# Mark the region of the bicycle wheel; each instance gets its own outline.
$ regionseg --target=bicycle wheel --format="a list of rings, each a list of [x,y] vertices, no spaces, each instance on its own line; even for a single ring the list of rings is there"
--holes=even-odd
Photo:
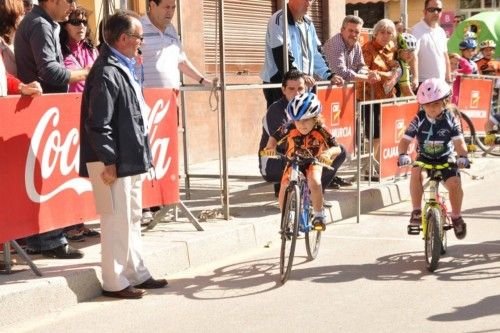
[[[474,152],[478,149],[476,149],[477,145],[477,139],[474,125],[473,124],[469,117],[464,113],[460,111],[459,115],[460,123],[465,142],[467,146],[467,150],[470,152]]]
[[[292,268],[295,249],[298,232],[298,226],[300,207],[300,191],[298,185],[290,185],[285,192],[284,205],[281,218],[281,239],[280,262],[280,278],[282,283],[285,283],[288,279]]]
[[[474,145],[480,148],[485,154],[489,154],[495,156],[500,156],[500,145],[495,143],[491,145],[486,145],[484,142],[484,137],[482,138],[479,137],[470,118],[465,114],[461,112],[460,114],[461,120],[462,128],[466,142],[469,148],[469,142]]]
[[[427,211],[427,225],[425,237],[425,252],[426,264],[428,271],[433,272],[437,268],[442,248],[440,229],[440,214],[439,209],[432,207]]]
[[[305,234],[306,249],[309,261],[310,260],[314,260],[317,256],[318,253],[321,240],[321,236],[322,232],[317,230],[315,230],[310,226],[311,220],[311,216],[309,216],[309,220],[307,224],[307,228]]]

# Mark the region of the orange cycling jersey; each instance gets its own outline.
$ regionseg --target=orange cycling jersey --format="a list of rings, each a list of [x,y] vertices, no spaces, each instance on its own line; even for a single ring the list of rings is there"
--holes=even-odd
[[[484,75],[499,76],[500,74],[500,62],[492,59],[487,59],[483,58],[475,62],[476,63],[480,74]]]
[[[287,144],[287,156],[292,157],[292,155],[297,153],[304,156],[311,157],[309,156],[319,157],[321,153],[330,148],[337,145],[334,138],[328,132],[326,128],[316,125],[310,133],[302,135],[293,125],[286,136]],[[283,174],[282,183],[287,183],[289,179],[290,169],[288,165]],[[301,170],[305,173],[309,172],[314,167],[322,168],[321,166],[309,165],[305,170]]]

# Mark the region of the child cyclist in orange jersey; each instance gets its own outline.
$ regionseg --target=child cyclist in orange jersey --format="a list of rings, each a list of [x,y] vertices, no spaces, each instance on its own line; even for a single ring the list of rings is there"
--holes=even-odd
[[[288,157],[298,154],[308,157],[317,157],[319,162],[330,166],[334,157],[341,153],[341,149],[335,140],[324,126],[321,114],[321,105],[317,97],[314,93],[304,93],[293,98],[289,103],[287,107],[287,114],[292,122],[282,131],[280,140],[286,140],[287,144],[286,153]],[[323,194],[321,180],[323,166],[312,164],[302,170],[306,176],[311,195],[312,206],[314,210],[313,225],[314,229],[323,231],[327,228],[325,222],[326,216],[323,206]],[[281,209],[283,206],[284,194],[289,182],[290,169],[287,165],[282,177],[280,190],[278,199]],[[273,149],[271,146],[264,149]]]
[[[457,164],[459,168],[467,167],[470,163],[468,159],[466,146],[459,122],[452,111],[449,102],[451,91],[450,86],[443,80],[432,78],[424,81],[420,86],[417,93],[417,100],[422,108],[408,126],[398,148],[400,154],[398,162],[399,165],[409,165],[412,161],[407,154],[408,146],[413,139],[417,138],[417,160],[429,164],[439,165],[448,162],[450,157],[454,159],[455,151],[458,155]],[[449,198],[452,210],[451,217],[456,237],[460,240],[466,236],[466,225],[461,215],[461,208],[463,196],[460,174],[457,167],[450,167],[442,170],[442,175],[445,187],[449,190]],[[422,167],[416,165],[412,167],[410,182],[410,192],[413,209],[410,219],[410,226],[419,226],[421,222],[421,205],[423,193],[423,183]]]

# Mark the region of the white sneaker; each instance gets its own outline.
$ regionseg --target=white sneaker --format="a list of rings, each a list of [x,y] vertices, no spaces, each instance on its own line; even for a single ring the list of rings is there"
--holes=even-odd
[[[142,213],[141,224],[142,225],[148,225],[153,219],[153,215],[151,211],[147,211]]]

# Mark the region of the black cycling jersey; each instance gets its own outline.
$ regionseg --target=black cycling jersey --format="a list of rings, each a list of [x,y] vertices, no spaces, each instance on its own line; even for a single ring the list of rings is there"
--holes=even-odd
[[[404,137],[408,140],[413,140],[416,136],[417,140],[417,151],[418,155],[430,161],[445,161],[454,151],[453,141],[457,140],[463,137],[459,122],[452,112],[445,109],[441,115],[434,120],[429,119],[423,110],[419,111],[409,125],[405,132]]]

